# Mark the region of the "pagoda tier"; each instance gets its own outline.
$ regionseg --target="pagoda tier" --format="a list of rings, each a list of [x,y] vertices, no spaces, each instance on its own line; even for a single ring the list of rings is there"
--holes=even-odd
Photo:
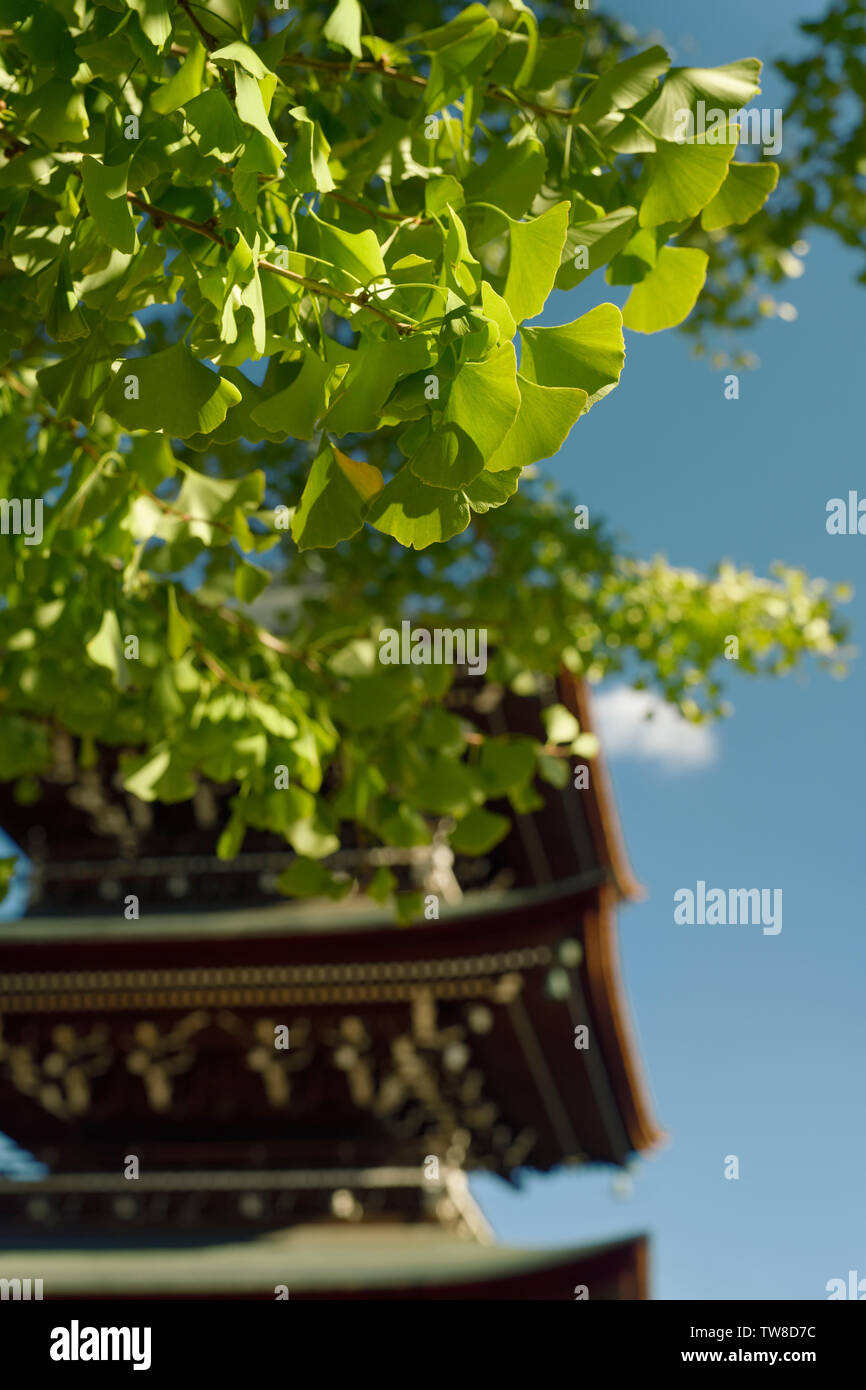
[[[613,892],[599,873],[555,888],[463,899],[459,910],[409,930],[362,920],[322,929],[302,909],[283,908],[281,921],[267,923],[253,910],[231,926],[189,916],[136,923],[92,922],[69,941],[60,927],[34,922],[7,928],[0,943],[0,1109],[8,1132],[64,1181],[55,1198],[51,1179],[25,1204],[20,1184],[0,1194],[0,1213],[50,1221],[65,1211],[94,1219],[128,1209],[132,1223],[198,1210],[198,1220],[227,1216],[239,1194],[209,1183],[193,1195],[164,1181],[150,1192],[145,1176],[255,1170],[259,1198],[238,1219],[266,1225],[315,1208],[315,1195],[281,1190],[278,1177],[288,1169],[421,1167],[425,1161],[508,1176],[525,1165],[538,1169],[590,1160],[621,1164],[657,1137],[641,1092],[621,1010],[612,936]],[[123,1183],[124,1161],[136,1156],[142,1178]],[[96,1173],[115,1174],[115,1184],[93,1184]]]
[[[460,1300],[629,1301],[649,1298],[647,1241],[640,1236],[585,1249],[519,1249],[469,1241],[431,1226],[354,1227],[310,1225],[251,1240],[214,1240],[194,1245],[177,1240],[170,1251],[133,1239],[122,1246],[92,1238],[85,1248],[48,1250],[35,1239],[3,1252],[4,1268],[22,1271],[39,1269],[44,1299],[145,1300],[205,1299],[258,1300]]]

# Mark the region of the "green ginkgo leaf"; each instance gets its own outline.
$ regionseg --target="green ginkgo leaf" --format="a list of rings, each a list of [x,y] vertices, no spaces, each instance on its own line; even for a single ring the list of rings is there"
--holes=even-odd
[[[382,490],[383,482],[380,470],[366,463],[351,459],[340,451],[328,445],[318,454],[311,467],[300,503],[292,517],[291,532],[300,549],[331,547],[355,534],[361,529],[371,501]]]
[[[116,686],[120,689],[126,689],[130,683],[129,671],[124,654],[122,636],[116,612],[112,609],[107,609],[104,613],[99,629],[86,645],[87,654],[95,664],[109,670],[112,674]]]
[[[194,42],[182,62],[177,72],[150,97],[150,104],[157,113],[166,115],[185,105],[202,92],[204,85],[206,51],[201,43]]]
[[[736,148],[737,136],[735,126],[722,133],[730,136],[721,144],[691,141],[680,144],[659,141],[655,157],[651,184],[641,204],[639,218],[641,227],[653,227],[692,218],[711,201],[724,183]]]
[[[360,284],[366,286],[374,279],[386,277],[386,270],[380,246],[374,231],[370,227],[359,233],[348,232],[341,227],[317,220],[310,232],[316,244],[316,252],[322,260],[350,273]]]
[[[137,248],[137,240],[135,222],[127,196],[128,182],[129,158],[121,164],[106,166],[89,155],[84,155],[81,168],[84,190],[87,201],[87,206],[101,236],[109,245],[126,254],[132,253]]]
[[[695,111],[697,101],[703,99],[708,105],[725,111],[738,110],[760,91],[761,62],[756,59],[746,59],[712,69],[684,68],[672,68],[664,83],[659,96],[642,118],[644,124],[650,131],[666,140],[673,140],[682,128],[681,113],[688,110]]]
[[[533,463],[555,456],[564,443],[577,420],[588,407],[587,391],[579,388],[542,386],[518,374],[517,379],[520,392],[520,407],[514,423],[498,449],[487,461],[486,469],[495,474],[502,470],[522,469]]]
[[[162,52],[170,38],[172,30],[171,0],[129,0],[129,8],[135,10],[144,33],[158,51]]]
[[[447,423],[439,426],[430,433],[409,461],[409,466],[414,474],[427,484],[454,492],[471,482],[484,468],[485,460],[477,446],[467,434],[456,425]]]
[[[268,118],[267,110],[276,82],[276,77],[268,72],[263,79],[257,79],[237,64],[235,70],[236,94],[236,107],[240,119],[252,126],[270,142],[278,150],[282,150],[282,145]]]
[[[183,342],[155,354],[124,361],[117,367],[105,398],[105,407],[126,429],[160,431],[167,435],[186,438],[199,433],[209,434],[222,423],[229,408],[241,400],[241,390],[198,361]]]
[[[475,443],[484,461],[492,456],[502,442],[515,420],[520,404],[520,395],[516,378],[516,358],[513,343],[500,345],[485,361],[464,363],[453,382],[444,415],[445,421],[456,425]]]
[[[472,86],[494,56],[499,27],[497,22],[479,6],[476,11],[478,17],[468,28],[464,27],[454,41],[437,47],[432,56],[425,98],[426,111],[436,111],[446,106]]]
[[[287,386],[271,395],[251,412],[252,420],[270,431],[279,433],[284,437],[308,440],[312,437],[316,423],[325,410],[327,397],[327,384],[332,375],[333,369],[330,364],[321,360],[315,352],[308,350],[303,357],[300,368]]]
[[[581,104],[577,118],[581,125],[592,126],[613,111],[626,110],[634,106],[656,88],[658,77],[669,69],[670,58],[663,48],[657,46],[617,64],[594,83],[586,100]]]
[[[363,350],[354,354],[348,371],[342,381],[322,422],[324,428],[339,436],[354,432],[371,432],[378,428],[380,413],[398,381],[429,364],[432,356],[430,345],[424,338],[417,336],[407,341],[386,340],[368,343]]]
[[[493,472],[486,469],[464,487],[464,493],[472,511],[482,515],[493,508],[497,508],[505,504],[517,491],[519,483],[520,469],[515,468]]]
[[[170,658],[174,661],[178,661],[183,655],[190,643],[191,631],[190,625],[179,609],[174,585],[169,585],[168,591],[167,648]]]
[[[58,260],[56,268],[56,280],[46,313],[45,326],[50,337],[60,342],[70,341],[87,335],[88,329],[77,299],[70,271],[68,253],[64,252]],[[44,273],[50,278],[51,274],[50,269]]]
[[[509,818],[477,806],[462,819],[448,837],[451,848],[455,853],[470,856],[485,854],[503,839],[510,829]]]
[[[684,320],[692,310],[705,280],[708,262],[708,254],[697,248],[666,247],[660,249],[656,265],[644,279],[632,289],[623,314],[624,325],[635,332],[652,333],[676,326]]]
[[[594,271],[608,264],[622,249],[630,237],[637,215],[637,209],[626,206],[593,221],[574,223],[568,230],[562,253],[561,264],[556,276],[555,284],[558,289],[570,289],[575,287]]]
[[[745,223],[762,208],[778,183],[779,175],[779,166],[771,162],[737,163],[732,161],[725,180],[715,197],[703,210],[700,223],[706,231]]]
[[[428,486],[413,474],[409,467],[405,466],[395,474],[372,504],[366,519],[376,529],[394,537],[402,545],[421,550],[434,543],[446,540],[466,529],[471,519],[469,504],[463,491],[448,492],[444,489]]]
[[[335,184],[328,165],[330,147],[319,125],[308,117],[303,107],[291,108],[289,114],[296,119],[296,141],[289,154],[283,173],[287,187],[297,194],[316,191],[327,192],[334,188]]]
[[[15,99],[15,113],[25,126],[49,146],[66,143],[77,144],[86,140],[89,128],[89,118],[82,92],[67,81],[52,79],[32,91]]]
[[[521,328],[522,353],[521,358],[521,375],[538,385],[573,388],[586,392],[588,408],[609,393],[618,383],[624,365],[625,349],[622,331],[622,315],[616,305],[602,304],[571,323],[556,327]]]
[[[323,28],[323,36],[329,43],[345,49],[357,58],[361,58],[363,52],[361,44],[362,11],[358,0],[339,0]]]
[[[186,103],[184,108],[186,120],[191,130],[193,139],[201,155],[213,157],[228,165],[243,147],[245,139],[244,127],[223,91],[217,88],[210,88]]]
[[[502,294],[517,324],[534,317],[541,312],[551,291],[560,268],[569,220],[569,203],[560,202],[538,217],[527,221],[510,223],[510,249],[509,266]]]
[[[235,41],[212,51],[211,56],[212,61],[223,66],[235,65],[256,79],[264,79],[270,75],[270,70],[251,46],[245,42]]]
[[[519,218],[524,215],[539,192],[544,179],[547,163],[544,147],[537,139],[528,138],[508,144],[497,142],[492,145],[487,158],[482,165],[471,170],[463,184],[466,199],[469,203],[483,201],[501,209],[511,218]]]

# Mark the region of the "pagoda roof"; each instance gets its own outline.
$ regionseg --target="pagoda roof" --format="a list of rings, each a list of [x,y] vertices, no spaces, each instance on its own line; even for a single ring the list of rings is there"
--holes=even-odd
[[[44,1298],[189,1298],[274,1299],[276,1287],[285,1286],[290,1299],[517,1299],[574,1300],[576,1287],[585,1285],[590,1301],[648,1298],[646,1237],[635,1236],[591,1247],[517,1249],[460,1238],[434,1226],[380,1223],[368,1226],[304,1225],[245,1242],[225,1236],[169,1249],[145,1243],[118,1243],[89,1238],[87,1248],[53,1250],[31,1240],[3,1251],[0,1268],[2,1275],[25,1277],[36,1268],[44,1286]]]
[[[8,1132],[34,1152],[61,1145],[68,1165],[74,1148],[107,1150],[119,1132],[160,1167],[170,1160],[170,1143],[199,1151],[231,1141],[267,1142],[279,1164],[333,1162],[335,1151],[360,1164],[418,1162],[459,1133],[463,1166],[508,1174],[525,1165],[545,1170],[561,1162],[602,1161],[621,1164],[659,1139],[639,1070],[618,972],[614,922],[616,890],[599,870],[594,876],[467,905],[406,930],[386,920],[323,931],[270,920],[264,930],[251,911],[244,932],[223,931],[213,918],[189,919],[177,933],[146,923],[78,922],[73,936],[59,924],[22,922],[0,934],[0,1007],[7,1050],[18,1047],[16,1064],[2,1066],[0,1090]],[[80,1051],[98,1053],[85,1097],[72,1103],[58,1090],[57,1027],[63,1027],[70,1068],[81,1070]],[[263,1027],[288,1026],[292,1045],[270,1079],[248,1068]],[[148,1106],[141,1076],[148,1053],[167,1095]],[[188,1057],[173,1080],[176,1052]]]

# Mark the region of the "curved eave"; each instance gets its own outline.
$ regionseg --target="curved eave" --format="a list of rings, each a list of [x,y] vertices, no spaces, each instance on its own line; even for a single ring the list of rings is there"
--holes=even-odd
[[[587,916],[585,930],[585,964],[588,990],[603,1038],[610,1074],[627,1132],[635,1151],[644,1152],[661,1146],[667,1136],[656,1121],[629,1013],[620,966],[616,922],[617,900],[640,901],[646,897],[646,891],[635,876],[628,859],[603,752],[601,748],[589,765],[592,795],[588,804],[591,831],[600,865],[610,873],[610,884],[599,891],[598,911]],[[560,696],[585,732],[595,732],[591,693],[588,684],[563,668],[559,680]]]
[[[584,960],[587,988],[602,1040],[610,1078],[631,1145],[636,1152],[646,1152],[660,1146],[668,1137],[656,1120],[652,1103],[629,1013],[620,967],[616,925],[617,893],[610,884],[599,891],[597,910],[587,913],[584,926]]]
[[[646,897],[646,891],[634,874],[629,862],[615,804],[614,796],[602,749],[587,765],[590,769],[590,787],[592,794],[589,800],[591,830],[598,862],[609,871],[620,898],[630,901],[640,901]],[[589,685],[564,668],[560,672],[558,685],[562,702],[577,718],[582,731],[596,733]]]

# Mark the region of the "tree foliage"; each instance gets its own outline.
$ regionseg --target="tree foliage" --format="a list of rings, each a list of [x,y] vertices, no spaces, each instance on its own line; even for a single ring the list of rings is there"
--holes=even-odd
[[[0,1],[3,32],[0,194],[2,497],[44,501],[44,534],[1,537],[2,774],[28,796],[51,768],[53,731],[72,733],[84,762],[101,743],[119,748],[126,791],[145,800],[185,800],[202,777],[237,787],[219,853],[236,854],[248,826],[280,832],[299,856],[282,887],[292,893],[345,891],[326,869],[348,823],[371,844],[422,845],[438,826],[461,853],[483,853],[508,827],[485,803],[507,796],[517,811],[532,808],[535,778],[562,781],[569,753],[589,751],[585,735],[554,708],[546,742],[491,738],[448,711],[449,666],[382,666],[376,638],[403,618],[488,631],[488,684],[532,694],[562,665],[594,678],[617,668],[658,684],[693,719],[721,709],[718,669],[726,633],[739,634],[745,670],[784,670],[809,651],[832,658],[842,635],[824,588],[787,569],[768,582],[725,568],[711,579],[618,555],[599,529],[577,536],[568,502],[547,497],[526,479],[616,387],[624,365],[624,329],[650,334],[685,321],[705,284],[707,251],[678,242],[699,217],[716,227],[753,216],[776,182],[772,165],[740,165],[731,133],[719,143],[676,142],[676,109],[703,99],[741,107],[760,89],[755,58],[711,70],[673,69],[660,45],[623,59],[605,22],[541,28],[526,3],[472,5],[444,23],[373,33],[357,0],[296,10],[282,28],[248,1]],[[622,315],[598,287],[595,306],[573,322],[534,324],[555,292],[601,276],[633,287]],[[292,587],[292,611],[276,632],[262,623],[256,603],[274,579]]]

